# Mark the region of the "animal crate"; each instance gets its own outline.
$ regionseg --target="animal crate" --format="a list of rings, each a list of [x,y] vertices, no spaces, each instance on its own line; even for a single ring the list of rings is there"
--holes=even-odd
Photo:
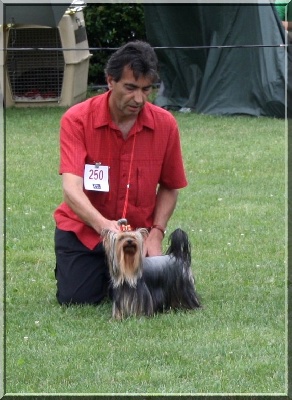
[[[70,106],[86,98],[89,62],[90,56],[85,26],[82,11],[72,14],[64,14],[57,27],[50,27],[27,25],[13,25],[5,32],[4,39],[7,47],[5,65],[5,77],[6,81],[5,94],[5,106],[34,106],[51,105]]]

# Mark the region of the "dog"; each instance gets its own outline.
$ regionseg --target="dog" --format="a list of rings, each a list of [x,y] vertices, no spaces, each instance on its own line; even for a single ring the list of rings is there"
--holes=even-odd
[[[195,288],[195,282],[191,267],[191,249],[187,234],[182,229],[176,229],[169,237],[170,245],[165,255],[152,257],[143,257],[143,243],[148,234],[148,229],[141,228],[134,231],[127,230],[116,233],[109,230],[104,230],[102,236],[111,279],[113,300],[112,317],[119,320],[132,316],[152,316],[159,312],[163,312],[173,309],[195,309],[201,307]]]

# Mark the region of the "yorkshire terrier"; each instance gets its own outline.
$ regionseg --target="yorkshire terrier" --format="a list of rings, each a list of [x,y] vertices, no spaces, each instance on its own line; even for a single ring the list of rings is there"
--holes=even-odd
[[[191,250],[187,234],[182,229],[177,229],[169,236],[170,245],[165,255],[152,257],[143,257],[143,243],[148,234],[147,230],[142,228],[134,231],[127,230],[116,233],[109,230],[103,230],[103,242],[107,258],[112,285],[113,299],[112,317],[119,320],[131,316],[152,316],[158,312],[162,312],[174,309],[195,309],[201,307],[195,288],[195,282],[191,267]]]

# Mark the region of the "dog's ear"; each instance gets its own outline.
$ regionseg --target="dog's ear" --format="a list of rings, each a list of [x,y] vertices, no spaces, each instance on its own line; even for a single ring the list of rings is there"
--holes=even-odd
[[[102,229],[102,230],[100,234],[101,237],[104,238],[109,234],[110,230],[106,228]]]
[[[113,232],[109,229],[103,229],[101,233],[101,236],[103,240],[103,245],[108,258],[111,260],[113,256],[113,251],[115,247],[115,245],[117,234]]]
[[[105,249],[109,248],[110,244],[111,243],[113,239],[112,240],[113,232],[111,230],[107,229],[102,229],[101,233],[100,234],[103,241],[103,242]]]
[[[146,239],[148,236],[149,235],[149,231],[145,228],[140,228],[136,230],[141,234],[141,235],[143,239]]]

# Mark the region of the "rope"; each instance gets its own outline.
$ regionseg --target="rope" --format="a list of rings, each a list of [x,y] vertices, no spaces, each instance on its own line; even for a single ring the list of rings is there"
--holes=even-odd
[[[158,50],[165,50],[169,49],[178,50],[183,50],[188,49],[192,50],[211,49],[225,49],[248,48],[278,48],[276,47],[284,48],[292,45],[292,44],[286,44],[264,45],[260,44],[258,45],[229,45],[197,46],[173,46],[153,47],[153,49]],[[110,48],[112,47],[105,48],[101,47],[91,48],[92,47],[84,48],[60,48],[62,47],[55,48],[49,47],[51,48],[36,47],[38,48],[26,47],[17,48],[13,47],[8,47],[6,48],[1,48],[0,51],[82,51],[86,50],[91,51],[115,51],[119,48]]]
[[[130,185],[130,180],[132,168],[134,151],[136,138],[136,133],[135,131],[133,142],[132,151],[131,155],[130,166],[129,170],[127,187],[126,192],[124,207],[122,217],[122,219],[126,219],[126,214],[128,205],[128,201]]]

